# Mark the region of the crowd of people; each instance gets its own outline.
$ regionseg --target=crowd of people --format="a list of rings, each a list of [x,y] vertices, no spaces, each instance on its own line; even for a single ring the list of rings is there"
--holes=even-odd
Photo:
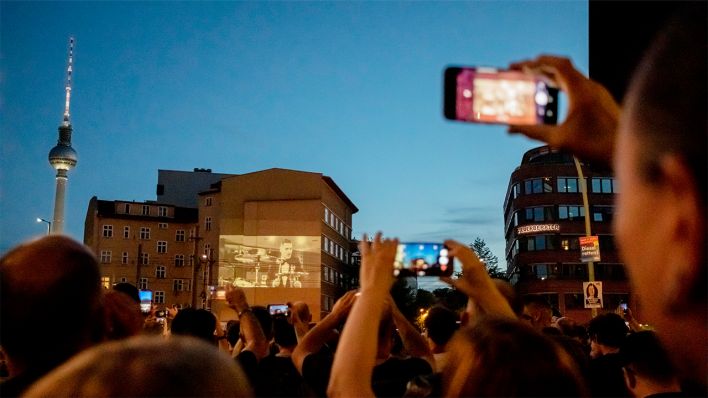
[[[306,302],[289,303],[289,313],[272,316],[265,307],[249,305],[243,288],[227,286],[225,299],[239,318],[224,327],[209,310],[168,308],[167,321],[141,315],[134,287],[122,285],[108,291],[101,287],[98,261],[87,247],[64,236],[50,236],[18,246],[0,258],[0,346],[8,368],[8,378],[0,384],[1,396],[329,396],[333,397],[398,396],[563,396],[630,397],[706,395],[708,351],[708,311],[706,307],[707,173],[706,90],[707,86],[706,6],[690,6],[670,22],[640,63],[621,107],[603,87],[580,74],[568,59],[546,56],[513,64],[512,68],[541,72],[552,78],[569,97],[568,116],[561,125],[511,126],[510,131],[523,134],[592,161],[612,165],[622,189],[617,202],[616,237],[632,285],[642,304],[644,318],[656,331],[641,330],[634,321],[612,312],[598,315],[586,326],[567,318],[553,318],[548,305],[534,297],[520,298],[508,283],[490,278],[481,262],[469,247],[451,240],[444,243],[462,266],[462,276],[443,279],[468,297],[468,305],[460,315],[444,308],[432,308],[422,332],[406,319],[390,297],[397,240],[380,236],[362,238],[359,289],[344,294],[325,317],[314,324]]]

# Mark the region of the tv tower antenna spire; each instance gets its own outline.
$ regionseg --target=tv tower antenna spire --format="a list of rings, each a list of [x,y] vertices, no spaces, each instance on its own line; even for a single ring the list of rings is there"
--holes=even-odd
[[[70,126],[70,102],[72,86],[73,59],[74,38],[70,36],[69,41],[68,58],[66,79],[65,82],[65,108],[63,116],[63,126]]]
[[[50,150],[48,158],[50,164],[57,171],[56,176],[56,190],[53,221],[51,225],[51,233],[62,233],[64,225],[64,213],[65,195],[68,178],[68,171],[75,167],[77,160],[77,156],[76,152],[71,145],[71,136],[73,131],[70,119],[70,104],[72,85],[74,38],[70,36],[69,43],[67,70],[65,85],[65,105],[62,124],[58,127],[59,138],[56,146]]]

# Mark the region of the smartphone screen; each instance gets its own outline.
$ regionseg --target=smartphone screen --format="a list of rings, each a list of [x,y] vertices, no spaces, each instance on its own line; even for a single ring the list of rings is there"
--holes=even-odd
[[[139,292],[140,304],[141,311],[144,313],[149,313],[151,310],[152,306],[153,292],[150,290],[140,290]]]
[[[553,124],[557,123],[558,101],[558,89],[551,87],[540,77],[518,71],[500,70],[492,68],[458,67],[450,67],[445,70],[444,81],[444,114],[446,119],[477,123],[509,124],[518,125]]]
[[[448,249],[446,246],[440,243],[427,243],[413,242],[411,243],[400,243],[397,248],[396,257],[394,263],[394,276],[402,277],[407,276],[448,276],[452,274],[453,270],[453,258],[449,256]]]
[[[624,312],[626,312],[628,308],[627,303],[622,303],[621,302],[620,307]]]
[[[289,310],[287,304],[269,304],[268,307],[269,313],[272,315],[287,315]]]

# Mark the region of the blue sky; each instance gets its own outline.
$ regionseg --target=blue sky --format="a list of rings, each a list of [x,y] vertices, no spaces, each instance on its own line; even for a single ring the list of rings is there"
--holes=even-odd
[[[405,240],[436,241],[451,237],[468,243],[481,236],[502,262],[504,257],[503,204],[509,178],[524,152],[539,143],[506,133],[504,127],[454,123],[442,119],[442,71],[446,65],[505,66],[514,61],[545,53],[569,55],[581,70],[588,72],[588,5],[583,1],[353,2],[5,2],[0,3],[0,132],[2,136],[0,187],[0,253],[26,239],[45,233],[45,225],[34,222],[36,217],[52,218],[55,174],[47,161],[47,153],[55,144],[63,110],[63,87],[68,36],[76,36],[72,107],[73,145],[79,156],[78,166],[69,174],[65,232],[81,240],[88,199],[154,200],[157,169],[190,170],[197,166],[224,173],[243,173],[276,167],[318,172],[331,176],[361,210],[354,218],[354,233],[382,231]]]

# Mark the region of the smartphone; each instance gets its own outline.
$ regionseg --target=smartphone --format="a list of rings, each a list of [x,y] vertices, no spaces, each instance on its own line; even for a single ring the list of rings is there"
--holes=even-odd
[[[624,313],[627,313],[628,309],[628,307],[627,303],[620,303],[620,307]]]
[[[484,67],[447,67],[444,73],[444,114],[445,118],[464,122],[521,125],[556,124],[558,109],[558,89],[551,86],[542,76],[516,71]]]
[[[450,276],[453,271],[453,259],[449,254],[448,248],[443,243],[431,243],[411,242],[409,243],[399,243],[394,263],[394,276],[398,277],[413,276]]]
[[[152,307],[153,293],[151,290],[139,290],[140,305],[141,311],[144,315],[150,313]]]
[[[167,314],[167,310],[159,310],[155,312],[155,317],[158,318],[166,318]]]
[[[267,307],[270,314],[273,315],[289,315],[289,309],[287,304],[269,304]]]

